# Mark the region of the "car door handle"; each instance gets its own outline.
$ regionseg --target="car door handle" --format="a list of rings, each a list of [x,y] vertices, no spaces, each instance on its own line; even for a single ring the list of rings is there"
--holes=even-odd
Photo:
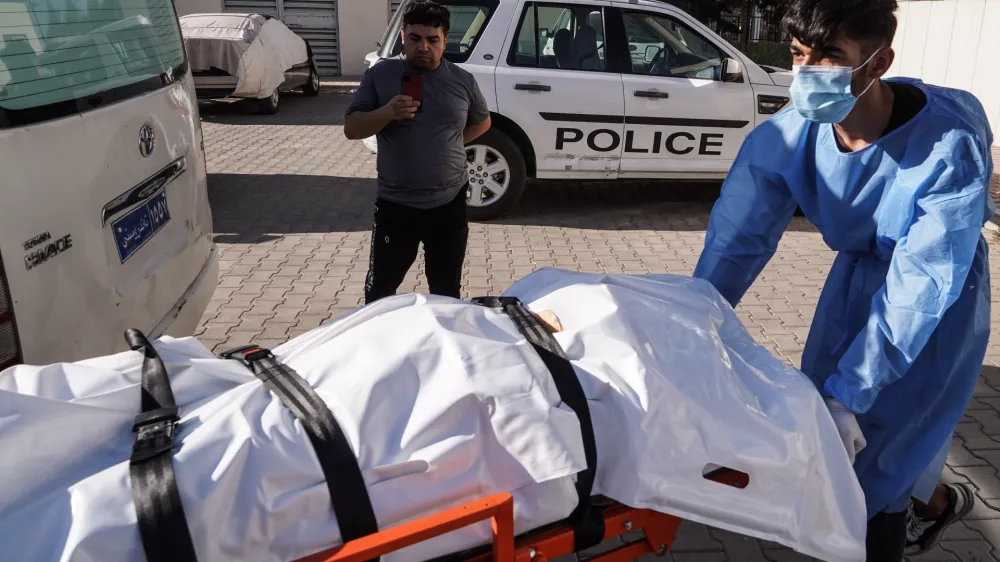
[[[665,99],[669,98],[669,93],[665,92],[654,91],[646,90],[638,90],[634,92],[634,96],[639,97],[652,98]]]
[[[542,84],[523,84],[519,83],[514,86],[515,90],[534,91],[538,91],[547,92],[551,91],[551,86]]]

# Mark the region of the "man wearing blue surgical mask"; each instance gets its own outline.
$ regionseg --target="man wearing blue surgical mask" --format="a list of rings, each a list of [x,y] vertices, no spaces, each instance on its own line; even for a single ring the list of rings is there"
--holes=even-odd
[[[987,246],[980,229],[995,211],[987,190],[993,170],[990,148],[994,139],[981,103],[970,93],[928,85],[913,79],[882,80],[895,58],[891,46],[896,30],[896,0],[794,0],[782,23],[793,40],[793,106],[756,128],[747,137],[733,165],[710,218],[706,244],[694,275],[710,281],[735,307],[772,256],[798,205],[838,254],[823,291],[803,355],[802,370],[824,394],[866,496],[869,514],[868,561],[891,562],[930,549],[945,527],[968,513],[975,498],[967,486],[936,486],[953,431],[972,396],[985,356],[990,328],[990,287]]]

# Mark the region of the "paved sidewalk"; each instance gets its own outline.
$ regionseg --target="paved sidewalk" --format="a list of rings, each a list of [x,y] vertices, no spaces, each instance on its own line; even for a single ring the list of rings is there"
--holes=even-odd
[[[311,99],[289,96],[278,115],[264,116],[237,104],[202,108],[215,227],[222,254],[222,278],[198,334],[202,342],[217,349],[248,343],[275,345],[358,306],[367,265],[375,158],[359,143],[344,141],[339,119],[347,97],[324,95]],[[464,284],[465,296],[498,293],[530,271],[546,266],[596,272],[691,274],[701,249],[711,201],[710,189],[635,182],[611,184],[533,185],[514,214],[503,221],[473,224]],[[1000,346],[991,344],[983,377],[968,412],[958,428],[945,479],[972,482],[980,499],[969,519],[951,529],[935,552],[913,560],[924,562],[971,562],[1000,560],[1000,443]],[[801,218],[795,218],[776,255],[737,311],[755,338],[796,367],[825,276],[833,258],[817,232]],[[687,523],[670,554],[676,562],[788,562],[808,559],[776,546]],[[421,266],[408,274],[401,290],[427,291]],[[990,232],[993,279],[1000,280],[1000,242]],[[1000,335],[1000,310],[994,297],[993,330]]]

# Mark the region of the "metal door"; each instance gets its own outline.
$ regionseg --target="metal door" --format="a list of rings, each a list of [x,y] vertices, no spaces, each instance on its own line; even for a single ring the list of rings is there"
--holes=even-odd
[[[310,44],[319,73],[323,76],[338,76],[340,72],[339,38],[336,0],[225,0],[226,11],[231,12],[268,14],[278,18],[295,33]]]

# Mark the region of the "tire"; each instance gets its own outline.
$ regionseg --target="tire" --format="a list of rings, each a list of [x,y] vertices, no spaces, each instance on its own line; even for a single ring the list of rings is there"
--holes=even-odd
[[[302,87],[302,91],[305,96],[312,97],[318,96],[320,92],[320,76],[316,68],[315,63],[311,63],[310,74],[307,83]]]
[[[470,188],[467,193],[467,216],[474,221],[484,221],[499,218],[513,208],[523,194],[526,181],[526,165],[520,149],[507,134],[495,129],[490,129],[485,134],[466,146],[470,178]],[[478,201],[474,200],[478,195]]]
[[[278,112],[280,103],[280,92],[276,89],[268,98],[262,98],[257,100],[259,111],[265,114],[275,114]]]

